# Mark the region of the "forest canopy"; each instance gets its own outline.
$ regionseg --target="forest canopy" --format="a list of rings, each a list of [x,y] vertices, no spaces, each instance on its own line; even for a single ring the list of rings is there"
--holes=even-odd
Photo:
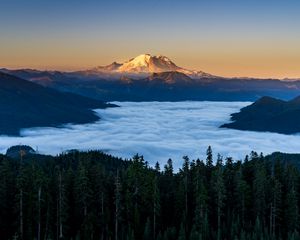
[[[143,156],[135,155],[131,160],[125,160],[97,151],[80,152],[75,150],[54,157],[36,154],[31,154],[21,151],[19,156],[12,158],[0,154],[0,239],[129,239],[185,240],[208,239],[299,239],[299,169],[284,159],[284,155],[276,154],[265,157],[253,152],[242,161],[229,158],[224,159],[219,155],[214,155],[209,146],[206,159],[192,159],[184,155],[181,169],[175,172],[171,158],[162,166],[158,164],[151,168]],[[292,160],[300,159],[300,155],[294,155]]]

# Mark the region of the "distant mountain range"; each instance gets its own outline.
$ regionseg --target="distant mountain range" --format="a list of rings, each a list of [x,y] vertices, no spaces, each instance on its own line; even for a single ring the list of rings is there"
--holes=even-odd
[[[285,101],[269,97],[263,97],[252,104],[246,107],[241,109],[240,113],[235,113],[231,115],[231,119],[233,122],[226,124],[222,125],[222,127],[243,130],[273,132],[288,134],[299,133],[300,131],[300,96],[294,99],[289,101]]]
[[[109,65],[96,67],[82,71],[70,72],[48,71],[42,71],[30,69],[21,69],[17,70],[1,69],[0,71],[49,87],[62,91],[71,92],[104,101],[170,101],[193,100],[234,101],[254,101],[263,96],[270,96],[287,100],[300,95],[300,80],[296,79],[284,79],[286,80],[272,79],[238,78],[226,78],[217,76],[201,71],[189,70],[178,66],[167,57],[162,55],[154,56],[147,54],[142,54],[123,63],[119,63],[115,62]]]
[[[65,93],[41,86],[37,84],[0,72],[0,134],[13,135],[18,135],[21,128],[57,126],[68,123],[79,123],[77,124],[92,122],[98,120],[99,118],[91,109],[111,107],[116,105],[103,103],[97,100],[91,99],[71,93]]]

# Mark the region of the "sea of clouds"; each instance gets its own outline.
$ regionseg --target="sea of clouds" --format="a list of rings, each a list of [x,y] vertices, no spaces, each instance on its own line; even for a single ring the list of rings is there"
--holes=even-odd
[[[93,124],[77,125],[69,125],[62,128],[45,128],[25,129],[21,131],[21,137],[0,136],[0,152],[4,153],[9,146],[21,144],[26,144],[38,149],[40,153],[57,154],[70,149],[78,149],[82,150],[99,149],[120,157],[129,158],[138,153],[144,156],[146,160],[152,165],[157,161],[164,165],[169,157],[173,159],[175,168],[179,168],[182,163],[182,156],[187,155],[192,159],[200,158],[204,160],[208,145],[212,146],[215,156],[219,153],[224,157],[231,156],[236,159],[242,159],[253,150],[267,154],[277,151],[288,152],[300,152],[300,135],[285,135],[281,134],[243,131],[219,128],[223,123],[230,121],[230,114],[238,111],[243,107],[250,104],[249,102],[142,102],[138,103],[132,102],[115,102],[122,107],[96,110],[97,114],[101,115],[101,120]]]

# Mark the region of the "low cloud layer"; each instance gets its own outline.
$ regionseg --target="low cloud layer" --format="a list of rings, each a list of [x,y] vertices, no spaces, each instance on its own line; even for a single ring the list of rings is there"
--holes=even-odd
[[[241,108],[249,104],[244,102],[179,102],[175,103],[165,102],[138,103],[127,102],[123,103],[116,103],[122,107],[100,110],[96,111],[102,118],[98,123],[82,125],[71,125],[64,128],[51,128],[27,129],[22,131],[22,137],[14,137],[0,136],[0,150],[3,154],[9,146],[20,144],[26,144],[38,149],[40,153],[56,154],[69,149],[79,149],[83,150],[94,149],[99,149],[121,157],[130,158],[136,153],[142,154],[151,165],[157,161],[164,165],[168,158],[173,158],[175,169],[182,165],[182,156],[187,155],[191,158],[205,158],[205,153],[208,145],[211,145],[215,154],[219,153],[225,157],[230,155],[236,159],[241,159],[252,150],[266,154],[276,151],[289,152],[300,152],[300,135],[287,135],[271,133],[261,133],[217,128],[222,124],[229,121],[231,113],[237,112]]]

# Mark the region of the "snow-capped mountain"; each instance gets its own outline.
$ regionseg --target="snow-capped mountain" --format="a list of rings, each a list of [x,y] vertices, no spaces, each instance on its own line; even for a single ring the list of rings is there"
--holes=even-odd
[[[189,70],[178,66],[172,61],[168,57],[160,55],[154,56],[147,54],[142,54],[123,63],[119,63],[115,62],[109,65],[105,66],[101,66],[85,71],[85,74],[90,75],[106,75],[110,74],[115,75],[120,75],[125,76],[123,75],[134,76],[148,76],[153,73],[172,72],[174,71],[182,73],[192,78],[200,78],[207,77],[212,78],[216,76],[200,71]]]
[[[164,56],[158,55],[160,56],[152,56],[149,54],[144,54],[136,57],[122,64],[118,70],[118,71],[123,72],[144,73],[164,72],[171,71],[175,71],[179,68],[168,58]]]
[[[114,62],[106,66],[100,66],[90,69],[72,72],[45,71],[26,69],[15,70],[3,69],[1,71],[35,82],[45,86],[49,86],[64,82],[66,84],[90,81],[107,81],[107,80],[116,82],[120,81],[123,83],[132,83],[133,80],[144,80],[147,82],[154,80],[154,82],[158,80],[168,84],[185,83],[196,83],[196,80],[212,79],[216,79],[217,77],[213,75],[200,71],[189,70],[178,66],[166,56],[159,55],[155,56],[148,54],[142,54],[123,63]]]

